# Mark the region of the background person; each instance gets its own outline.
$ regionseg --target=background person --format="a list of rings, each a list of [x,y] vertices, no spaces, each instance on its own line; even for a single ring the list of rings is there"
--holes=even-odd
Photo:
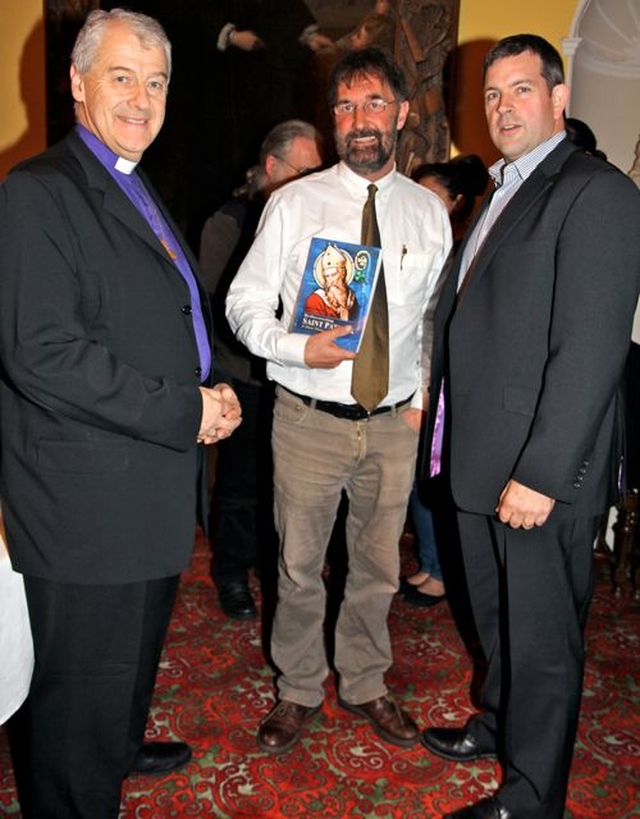
[[[451,222],[455,247],[463,236],[477,199],[487,187],[489,175],[480,157],[476,155],[458,156],[447,163],[433,163],[420,165],[411,176],[414,180],[439,196],[447,209]],[[437,509],[439,489],[434,483],[422,492],[425,502],[421,498],[416,484],[412,490],[409,503],[409,511],[413,525],[417,545],[418,571],[407,578],[401,578],[401,588],[405,603],[413,606],[429,607],[445,600],[445,588],[433,517],[431,509]],[[425,372],[429,372],[433,330],[432,325],[434,312],[448,268],[446,266],[438,286],[435,290],[425,317],[423,365]],[[448,519],[442,521],[441,531],[447,536],[450,524]]]
[[[486,191],[489,180],[489,174],[481,158],[475,154],[457,156],[449,161],[440,163],[426,163],[417,167],[411,175],[412,179],[440,196],[445,205],[450,216],[455,243],[459,243],[465,233],[479,197]]]
[[[607,155],[597,147],[597,139],[591,128],[582,120],[575,118],[565,117],[565,129],[567,133],[567,138],[576,145],[587,153],[607,161]]]
[[[33,647],[29,618],[22,576],[13,571],[6,547],[6,539],[2,514],[2,509],[0,504],[0,655],[3,661],[0,670],[0,725],[4,724],[18,709],[28,694],[34,664]]]
[[[233,335],[224,313],[224,303],[228,289],[253,240],[259,219],[269,195],[286,182],[319,168],[322,163],[320,137],[313,125],[300,120],[288,120],[272,128],[262,143],[258,166],[251,169],[247,184],[206,221],[200,241],[200,260],[205,286],[211,297],[216,355],[216,372],[220,379],[232,385],[243,406],[243,424],[234,435],[217,446],[211,523],[212,575],[224,614],[233,619],[249,619],[257,615],[256,607],[249,585],[249,572],[252,567],[259,567],[265,593],[273,584],[277,555],[277,540],[273,520],[272,464],[270,436],[273,407],[273,390],[266,377],[264,360],[252,355]]]

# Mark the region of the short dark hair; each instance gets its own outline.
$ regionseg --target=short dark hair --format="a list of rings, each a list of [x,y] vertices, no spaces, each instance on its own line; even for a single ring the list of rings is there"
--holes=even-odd
[[[452,200],[458,195],[462,195],[462,200],[456,211],[457,218],[462,222],[468,218],[472,211],[477,197],[483,193],[489,181],[489,174],[481,158],[476,153],[464,156],[458,156],[448,162],[440,163],[429,163],[418,166],[411,174],[411,178],[418,183],[423,179],[431,177],[436,179],[448,192]]]
[[[558,84],[564,83],[564,69],[561,56],[555,48],[546,40],[539,36],[531,34],[519,34],[503,38],[494,45],[485,57],[483,65],[483,76],[486,77],[487,71],[492,64],[501,59],[512,56],[516,56],[527,51],[539,56],[542,63],[542,74],[550,91]]]
[[[597,141],[594,133],[590,127],[583,121],[575,118],[565,118],[565,128],[569,140],[575,144],[585,152],[593,154],[597,149]]]
[[[330,77],[328,92],[329,105],[333,107],[337,101],[337,91],[338,85],[343,83],[349,85],[356,77],[364,75],[372,75],[389,84],[396,99],[403,101],[407,99],[409,93],[407,83],[403,71],[387,51],[378,47],[370,47],[365,49],[349,51],[335,66]]]

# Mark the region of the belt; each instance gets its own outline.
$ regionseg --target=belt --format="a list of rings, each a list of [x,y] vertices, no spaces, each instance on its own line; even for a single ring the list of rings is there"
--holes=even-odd
[[[311,408],[327,413],[338,418],[356,421],[368,419],[373,416],[394,413],[400,408],[409,403],[410,397],[392,405],[378,407],[371,411],[368,411],[358,404],[342,404],[337,402],[325,401],[298,394],[291,391],[287,390],[292,395]]]

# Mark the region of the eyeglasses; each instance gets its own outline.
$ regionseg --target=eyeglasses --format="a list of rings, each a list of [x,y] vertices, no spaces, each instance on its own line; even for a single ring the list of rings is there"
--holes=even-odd
[[[338,117],[352,116],[359,107],[367,115],[378,116],[384,113],[388,106],[398,103],[398,100],[393,100],[387,101],[380,98],[372,98],[361,103],[357,103],[349,101],[343,101],[336,104],[333,107],[334,114]]]
[[[285,164],[299,176],[305,176],[318,170],[322,166],[316,166],[311,168],[305,167],[299,168],[293,165],[285,159],[279,156],[273,155],[279,160]]]

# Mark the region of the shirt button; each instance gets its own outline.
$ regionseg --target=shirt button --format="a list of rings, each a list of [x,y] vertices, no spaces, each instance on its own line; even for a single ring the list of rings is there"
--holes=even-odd
[[[192,309],[190,305],[186,305],[181,308],[184,315],[191,315],[192,311]]]
[[[200,367],[196,367],[194,372],[197,377],[200,377],[202,374],[202,368]]]

